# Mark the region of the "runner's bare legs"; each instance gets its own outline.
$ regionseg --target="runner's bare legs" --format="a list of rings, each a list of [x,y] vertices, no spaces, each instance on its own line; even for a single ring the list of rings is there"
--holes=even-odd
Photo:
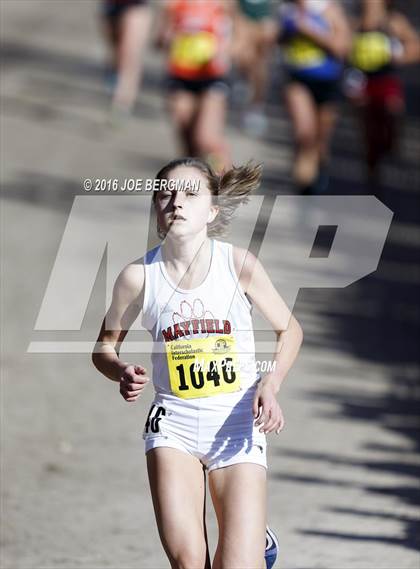
[[[266,469],[258,464],[248,463],[239,463],[227,467],[214,470],[209,473],[209,485],[219,527],[219,539],[212,567],[214,569],[265,569],[264,557],[266,528]]]
[[[226,118],[226,106],[227,108],[226,94],[222,90],[216,89],[210,89],[201,94],[197,120],[194,131],[194,139],[198,155],[208,160],[216,171],[220,171],[231,166],[231,161],[230,150],[224,133]]]
[[[309,92],[303,87],[297,83],[293,83],[286,88],[285,95],[287,108],[292,121],[293,130],[296,146],[293,173],[294,179],[297,185],[304,187],[312,183],[317,176],[319,164],[318,131],[317,110]]]
[[[187,91],[177,90],[170,94],[168,100],[168,108],[180,143],[184,154],[188,156],[192,156],[196,155],[195,150],[193,130],[198,109],[198,99],[196,95]]]
[[[149,480],[158,528],[163,547],[170,561],[172,569],[210,569],[210,560],[207,543],[205,523],[205,478],[202,465],[198,459],[186,453],[174,448],[161,447],[150,450],[146,455]]]
[[[144,51],[150,27],[152,14],[149,6],[135,6],[126,9],[117,24],[118,28],[118,39],[115,57],[117,65],[117,71],[118,75],[117,82],[113,97],[113,106],[119,109],[130,111],[133,107],[135,103],[141,81],[143,66]]]

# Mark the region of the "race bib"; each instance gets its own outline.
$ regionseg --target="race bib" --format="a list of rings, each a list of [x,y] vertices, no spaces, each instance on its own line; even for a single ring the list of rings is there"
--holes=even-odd
[[[207,397],[224,393],[240,391],[240,377],[236,349],[235,337],[228,335],[222,335],[196,339],[171,341],[165,344],[166,350],[171,391],[180,398],[187,399],[201,397]]]
[[[298,36],[292,39],[289,44],[284,48],[285,58],[287,63],[295,67],[312,67],[321,64],[325,59],[325,52],[319,47],[312,42],[303,37]]]
[[[215,35],[209,32],[203,31],[192,34],[180,34],[173,41],[170,52],[170,60],[173,65],[194,70],[198,69],[207,64],[216,56],[218,43]]]
[[[353,43],[352,52],[350,58],[351,63],[356,67],[366,72],[372,72],[390,63],[392,54],[391,46],[391,42],[387,36],[380,32],[364,32],[366,33],[357,34]]]

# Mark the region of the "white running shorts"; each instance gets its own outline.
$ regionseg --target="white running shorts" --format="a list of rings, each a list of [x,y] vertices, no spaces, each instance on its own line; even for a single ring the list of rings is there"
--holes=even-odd
[[[196,399],[183,399],[171,394],[157,393],[150,409],[143,433],[145,444],[145,452],[158,447],[168,447],[178,449],[197,457],[208,471],[239,463],[255,463],[267,468],[266,453],[266,434],[258,432],[260,427],[255,427],[252,406],[255,389],[255,384],[244,393],[236,393]]]

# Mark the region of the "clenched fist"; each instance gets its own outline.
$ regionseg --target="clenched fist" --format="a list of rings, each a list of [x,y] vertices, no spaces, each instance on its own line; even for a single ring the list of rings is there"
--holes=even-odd
[[[149,378],[146,374],[146,369],[141,366],[131,364],[126,367],[120,380],[120,393],[127,402],[132,402],[136,401],[149,381]]]

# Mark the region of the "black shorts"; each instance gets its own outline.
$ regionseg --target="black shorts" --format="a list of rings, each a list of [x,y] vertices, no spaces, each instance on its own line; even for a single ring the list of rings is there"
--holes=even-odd
[[[102,13],[104,17],[112,20],[117,19],[129,8],[141,6],[149,4],[149,0],[103,0],[102,9]]]
[[[328,80],[316,80],[303,78],[290,72],[289,74],[288,83],[298,83],[306,87],[310,93],[316,105],[319,106],[338,102],[341,98],[340,79]]]
[[[166,83],[167,87],[170,92],[179,91],[186,91],[198,95],[210,90],[217,90],[226,94],[227,95],[230,89],[228,81],[226,77],[218,77],[206,79],[195,80],[185,79],[174,76],[168,76]]]

